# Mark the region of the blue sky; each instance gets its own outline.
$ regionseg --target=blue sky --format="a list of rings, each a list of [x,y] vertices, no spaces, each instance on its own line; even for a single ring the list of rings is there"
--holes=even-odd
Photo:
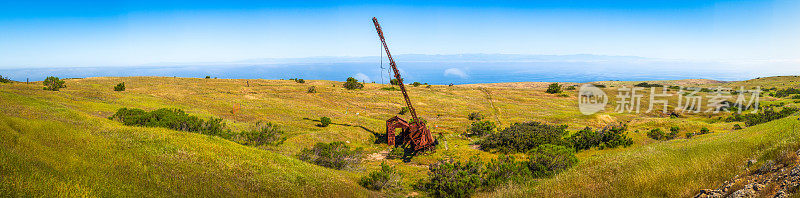
[[[384,29],[392,52],[396,54],[449,54],[472,53],[540,54],[591,54],[637,56],[671,59],[713,61],[767,61],[800,60],[800,2],[788,0],[762,1],[527,1],[380,1],[374,4],[355,1],[166,1],[0,1],[0,68],[92,66],[121,66],[197,62],[220,62],[267,58],[290,58],[324,56],[377,56],[381,50],[370,17],[378,17]]]

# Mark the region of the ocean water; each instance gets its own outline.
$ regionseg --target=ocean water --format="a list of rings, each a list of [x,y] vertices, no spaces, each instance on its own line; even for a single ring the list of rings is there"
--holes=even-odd
[[[584,82],[614,80],[628,81],[651,80],[695,79],[699,78],[730,81],[777,75],[798,75],[800,71],[778,67],[770,67],[755,65],[747,67],[733,66],[715,63],[694,63],[649,61],[643,62],[616,62],[596,61],[574,62],[563,61],[547,62],[517,62],[483,62],[479,61],[469,62],[399,62],[398,66],[406,83],[417,82],[442,85],[451,83],[460,84],[510,82]],[[146,76],[189,77],[201,78],[208,76],[229,79],[286,79],[293,78],[316,79],[342,81],[351,76],[369,82],[388,83],[390,77],[387,63],[382,68],[380,62],[371,62],[300,63],[210,65],[194,66],[190,65],[172,66],[97,67],[35,68],[0,69],[0,75],[18,81],[40,81],[49,76],[65,78]]]

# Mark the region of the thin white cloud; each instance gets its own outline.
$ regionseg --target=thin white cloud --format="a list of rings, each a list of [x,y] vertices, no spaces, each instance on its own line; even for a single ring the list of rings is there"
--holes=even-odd
[[[469,78],[469,74],[468,76],[463,70],[456,68],[449,68],[444,71],[444,76],[455,76],[459,77],[463,79]]]
[[[360,81],[368,82],[372,82],[372,81],[366,74],[360,73],[356,73],[358,74],[355,74],[354,78],[358,79]]]

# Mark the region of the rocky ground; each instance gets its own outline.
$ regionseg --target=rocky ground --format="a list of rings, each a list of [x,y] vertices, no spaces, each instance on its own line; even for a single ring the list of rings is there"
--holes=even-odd
[[[703,189],[695,196],[696,198],[727,197],[741,198],[742,197],[773,197],[777,198],[788,197],[796,192],[800,186],[800,163],[797,162],[800,157],[800,149],[796,152],[780,159],[783,163],[776,163],[771,160],[765,162],[755,170],[754,165],[758,163],[755,159],[747,162],[748,167],[745,176],[738,176],[731,180],[726,182],[719,189]]]

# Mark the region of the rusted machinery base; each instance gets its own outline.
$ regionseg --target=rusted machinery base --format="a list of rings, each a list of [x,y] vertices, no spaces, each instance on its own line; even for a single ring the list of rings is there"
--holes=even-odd
[[[410,123],[401,118],[395,116],[387,120],[386,129],[387,133],[388,145],[395,146],[410,144],[415,151],[419,151],[432,150],[435,145],[435,141],[424,123]],[[402,130],[399,135],[395,133],[397,128]]]

